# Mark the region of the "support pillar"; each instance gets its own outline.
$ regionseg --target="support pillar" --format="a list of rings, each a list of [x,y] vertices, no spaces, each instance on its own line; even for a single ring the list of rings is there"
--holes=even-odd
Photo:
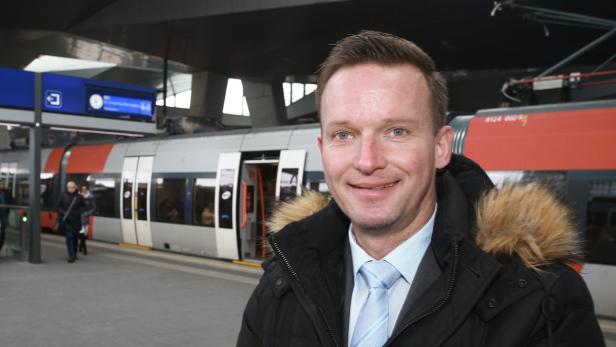
[[[190,113],[191,116],[202,117],[207,117],[216,119],[220,121],[222,117],[227,85],[227,77],[210,71],[204,71],[193,74],[192,81],[192,87]]]
[[[287,125],[287,113],[284,101],[284,95],[282,85],[282,81],[264,82],[253,81],[247,80],[242,80],[245,98],[246,97],[253,128]]]
[[[29,222],[30,226],[29,230],[28,247],[28,261],[31,263],[41,263],[41,234],[40,219],[40,195],[41,149],[41,133],[42,111],[41,105],[42,93],[42,75],[39,73],[35,73],[35,97],[34,122],[29,131],[29,156],[30,160],[29,173]]]

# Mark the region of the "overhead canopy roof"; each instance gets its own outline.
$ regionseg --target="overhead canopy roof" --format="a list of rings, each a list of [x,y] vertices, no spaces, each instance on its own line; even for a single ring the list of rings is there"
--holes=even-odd
[[[549,37],[538,23],[523,20],[520,12],[512,10],[501,11],[495,17],[489,16],[493,6],[492,1],[476,0],[409,1],[405,0],[318,1],[189,0],[177,1],[100,0],[96,1],[64,0],[50,1],[34,0],[30,1],[10,1],[0,13],[0,42],[11,56],[0,59],[0,64],[16,65],[20,58],[26,64],[43,50],[45,54],[63,53],[75,57],[95,59],[127,66],[136,66],[146,69],[159,69],[163,63],[149,56],[166,57],[178,63],[172,67],[175,71],[212,70],[231,76],[277,76],[313,74],[334,43],[346,35],[365,29],[383,30],[413,40],[433,56],[440,70],[521,68],[550,66],[606,31],[597,29],[548,25]],[[593,1],[531,0],[522,3],[616,20],[616,8],[612,0]],[[599,64],[615,53],[613,40],[581,57],[577,64]]]

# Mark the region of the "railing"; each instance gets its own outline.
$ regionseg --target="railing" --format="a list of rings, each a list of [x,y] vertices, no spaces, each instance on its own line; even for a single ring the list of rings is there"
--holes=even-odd
[[[26,244],[29,218],[29,206],[9,205],[0,205],[0,250],[4,247],[9,248],[13,250],[20,251],[24,249]]]

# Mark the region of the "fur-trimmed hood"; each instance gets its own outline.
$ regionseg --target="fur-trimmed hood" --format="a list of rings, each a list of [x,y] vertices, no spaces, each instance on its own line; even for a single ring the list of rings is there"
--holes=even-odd
[[[523,260],[527,267],[535,269],[540,266],[556,262],[578,262],[581,258],[580,242],[569,209],[552,194],[549,189],[538,183],[505,184],[501,189],[493,188],[480,198],[476,208],[475,242],[487,253],[499,258],[510,256],[515,253]],[[331,198],[316,192],[308,191],[290,203],[283,203],[274,213],[268,223],[269,229],[276,233],[290,223],[298,221],[319,211],[327,205]]]

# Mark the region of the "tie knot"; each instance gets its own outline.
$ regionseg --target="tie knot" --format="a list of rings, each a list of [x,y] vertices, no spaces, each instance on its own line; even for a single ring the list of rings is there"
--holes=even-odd
[[[369,288],[381,288],[388,289],[398,280],[401,275],[399,271],[392,265],[386,261],[382,260],[378,261],[370,261],[363,264],[359,271],[362,276],[368,284]]]

